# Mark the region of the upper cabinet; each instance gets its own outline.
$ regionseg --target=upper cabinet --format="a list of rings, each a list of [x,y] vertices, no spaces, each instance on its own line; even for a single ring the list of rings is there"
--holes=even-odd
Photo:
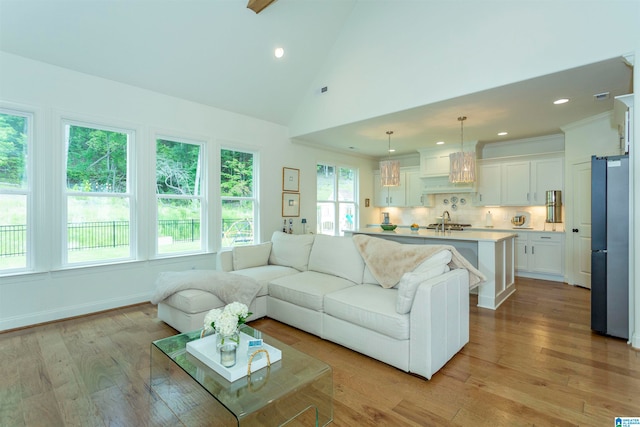
[[[429,194],[424,191],[424,184],[421,178],[421,173],[419,169],[406,169],[406,206],[411,207],[430,207],[434,206],[435,198],[432,194]]]
[[[402,207],[406,205],[406,173],[401,170],[400,177],[400,185],[396,187],[384,187],[381,185],[380,172],[376,171],[373,176],[374,178],[374,206],[379,207]]]
[[[551,190],[564,190],[564,158],[554,158],[552,159],[535,160],[531,162],[531,189],[530,187],[531,195],[532,205],[546,205],[546,191]]]
[[[477,205],[485,206],[490,205],[513,206],[544,206],[546,202],[546,190],[564,190],[564,156],[557,155],[534,156],[518,159],[493,159],[485,161],[480,161],[478,166],[479,176],[478,194],[476,200]]]
[[[524,161],[522,162],[510,162],[502,164],[503,172],[503,195],[501,204],[506,205],[525,206],[531,204],[530,193],[530,162]]]
[[[447,148],[441,147],[425,149],[419,149],[420,157],[420,175],[423,185],[423,190],[424,194],[455,193],[472,192],[476,191],[475,183],[465,184],[457,184],[449,182],[449,178],[450,154],[459,151],[459,145],[454,148],[450,147]],[[477,141],[464,143],[464,151],[476,151]]]
[[[449,176],[449,169],[450,163],[449,154],[460,151],[459,145],[454,147],[442,147],[419,149],[420,157],[420,176],[424,178],[435,177]],[[464,143],[464,151],[476,151],[477,141]]]
[[[420,176],[420,170],[416,167],[408,168],[401,168],[400,179],[400,185],[397,187],[382,187],[380,177],[379,171],[375,171],[373,175],[374,179],[374,206],[379,207],[429,207],[434,205],[434,196],[426,193],[425,194],[423,181]]]
[[[449,171],[450,160],[449,155],[451,153],[439,151],[434,152],[430,150],[422,150],[420,153],[420,177],[428,177],[449,176]]]
[[[477,166],[478,178],[478,186],[477,197],[478,203],[484,206],[491,205],[501,205],[502,191],[501,179],[502,168],[500,164],[485,164],[478,162]]]

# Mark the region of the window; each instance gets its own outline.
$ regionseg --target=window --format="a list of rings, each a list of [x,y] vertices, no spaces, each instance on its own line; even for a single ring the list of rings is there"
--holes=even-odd
[[[202,222],[204,205],[206,201],[202,195],[207,193],[201,186],[207,181],[203,178],[204,143],[183,140],[177,141],[173,139],[156,139],[156,183],[157,205],[157,254],[169,254],[202,251],[204,246],[202,238]]]
[[[130,152],[133,139],[133,131],[76,123],[64,121],[66,156],[65,190],[66,222],[66,264],[89,264],[102,263],[112,260],[128,259],[132,257],[131,243],[132,239],[132,204],[130,164]]]
[[[357,226],[358,211],[357,198],[357,170],[350,168],[324,164],[317,164],[317,234],[343,235],[345,230],[355,230]]]
[[[18,271],[26,269],[31,263],[29,262],[31,247],[29,238],[31,234],[31,201],[32,189],[29,162],[32,143],[32,115],[20,112],[0,109],[0,213],[0,268],[0,272]]]
[[[222,238],[221,247],[227,247],[254,244],[255,226],[257,222],[257,204],[256,191],[254,178],[257,174],[255,168],[255,154],[247,152],[225,149],[221,149],[221,156],[220,187],[221,199]]]

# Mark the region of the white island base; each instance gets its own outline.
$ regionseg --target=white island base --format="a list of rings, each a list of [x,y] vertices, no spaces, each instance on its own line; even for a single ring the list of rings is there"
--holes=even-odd
[[[507,232],[481,232],[467,231],[437,232],[430,230],[411,231],[398,228],[394,231],[384,231],[376,227],[346,232],[344,235],[365,234],[407,244],[445,244],[453,246],[479,270],[487,276],[487,281],[481,283],[478,288],[478,307],[486,308],[494,310],[515,291],[515,234]]]

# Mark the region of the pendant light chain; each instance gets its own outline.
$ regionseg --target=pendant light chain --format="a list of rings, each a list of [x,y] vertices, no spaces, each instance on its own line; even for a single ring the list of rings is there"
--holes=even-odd
[[[459,122],[460,120],[461,126],[461,151],[465,151],[463,149],[463,125],[464,121],[468,118],[465,116],[462,116],[458,117]]]

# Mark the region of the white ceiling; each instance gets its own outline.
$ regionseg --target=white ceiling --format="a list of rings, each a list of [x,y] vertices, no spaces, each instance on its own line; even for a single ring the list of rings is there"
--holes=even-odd
[[[309,92],[319,70],[328,59],[345,26],[353,24],[354,5],[364,0],[279,0],[257,15],[246,8],[246,0],[0,0],[0,50],[40,61],[288,126],[305,95]],[[393,130],[392,144],[399,154],[414,153],[417,148],[433,146],[439,140],[460,144],[459,115],[466,115],[465,140],[490,142],[559,133],[561,126],[613,109],[613,96],[631,93],[631,70],[620,57],[614,59],[433,104],[299,136],[299,140],[374,157],[386,155],[386,130]],[[278,61],[272,53],[277,45],[285,48],[285,57]],[[551,102],[558,97],[569,97],[571,102],[555,107]],[[596,101],[593,94],[610,92],[610,99]],[[508,137],[498,137],[497,132],[508,131]]]

